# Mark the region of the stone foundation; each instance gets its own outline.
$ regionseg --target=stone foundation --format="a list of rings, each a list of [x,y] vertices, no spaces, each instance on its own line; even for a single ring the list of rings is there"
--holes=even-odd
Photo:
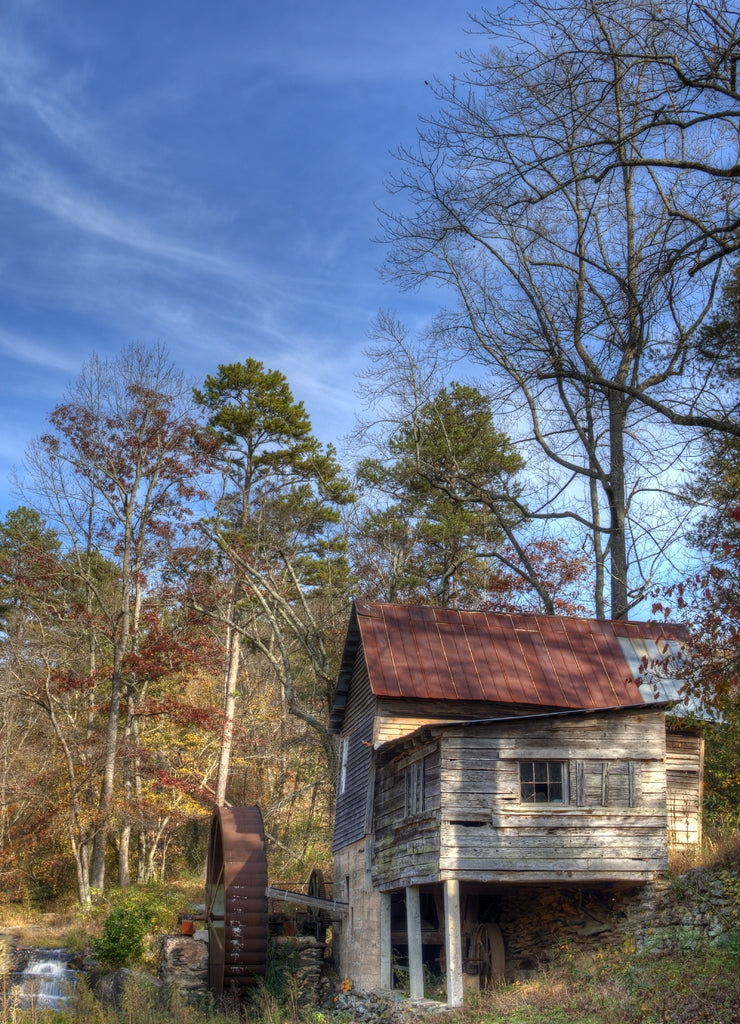
[[[159,975],[162,982],[169,989],[179,993],[183,1001],[187,1003],[199,1001],[208,990],[208,943],[190,936],[176,935],[163,935],[160,940],[160,958]]]
[[[511,980],[528,975],[550,962],[565,948],[588,952],[618,948],[636,952],[667,949],[688,950],[708,941],[717,941],[740,929],[740,875],[734,871],[704,871],[694,869],[674,878],[662,877],[639,888],[561,889],[546,887],[520,887],[510,893],[493,896],[488,899],[487,915],[501,927],[506,949],[506,977]]]
[[[208,943],[195,938],[181,935],[164,935],[160,941],[160,959],[159,976],[162,984],[169,989],[178,992],[184,1003],[198,1003],[208,991]],[[323,991],[326,944],[312,936],[275,936],[269,940],[278,966],[285,965],[294,981],[298,1002],[305,1004],[319,1003],[325,995]]]
[[[295,978],[297,1001],[303,1005],[315,1005],[321,1003],[324,997],[325,965],[326,944],[322,940],[306,935],[297,936],[277,936],[270,939],[277,968],[283,965],[288,969],[291,978]]]

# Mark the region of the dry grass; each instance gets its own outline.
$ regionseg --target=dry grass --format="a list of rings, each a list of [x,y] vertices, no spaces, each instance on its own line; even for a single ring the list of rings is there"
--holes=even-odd
[[[24,902],[13,903],[0,895],[0,939],[4,936],[17,945],[53,948],[69,948],[76,951],[81,949],[94,937],[100,937],[105,919],[110,910],[116,891],[114,887],[104,898],[97,901],[92,907],[84,908],[77,905],[60,905],[47,907],[44,911],[34,909]],[[181,903],[183,912],[204,899],[204,883],[198,879],[184,879],[167,884],[166,891]]]
[[[693,868],[709,870],[722,868],[740,870],[740,836],[735,832],[731,834],[725,834],[720,832],[713,835],[709,834],[705,836],[701,847],[676,848],[669,852],[669,870],[671,874],[677,875]]]
[[[85,944],[84,940],[100,934],[102,926],[102,916],[86,914],[73,909],[54,912],[46,912],[3,915],[0,921],[0,936],[4,937],[15,945],[50,948],[69,948],[76,949]]]
[[[464,1009],[423,1016],[404,1012],[403,1017],[409,1024],[582,1024],[736,1024],[740,1018],[740,944],[733,950],[708,949],[688,956],[633,956],[618,952],[586,957],[563,950],[560,962],[536,978],[471,997]],[[54,1024],[161,1024],[242,1024],[247,1020],[253,1024],[353,1024],[358,1018],[343,1014],[334,1016],[318,1008],[300,1007],[289,997],[279,997],[265,990],[262,999],[252,1000],[247,1009],[242,1005],[215,1009],[212,1005],[198,1008],[162,998],[147,980],[132,974],[120,1008],[102,1007],[82,985],[73,1006],[54,1018]],[[16,1010],[4,1018],[0,1007],[0,1018],[16,1024],[40,1024],[31,1011]]]

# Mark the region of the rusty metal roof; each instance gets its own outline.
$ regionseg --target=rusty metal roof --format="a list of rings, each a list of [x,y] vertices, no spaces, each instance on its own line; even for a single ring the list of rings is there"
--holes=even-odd
[[[570,618],[530,614],[513,614],[358,602],[354,605],[337,692],[332,724],[341,719],[355,657],[361,642],[373,694],[378,697],[482,702],[550,709],[585,709],[625,707],[657,699],[671,699],[665,687],[653,694],[640,671],[640,666],[671,653],[688,638],[685,628],[679,625]]]

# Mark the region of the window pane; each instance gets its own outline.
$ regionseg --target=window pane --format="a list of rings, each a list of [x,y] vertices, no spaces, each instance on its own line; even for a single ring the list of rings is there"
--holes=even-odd
[[[562,762],[552,761],[519,761],[521,801],[525,802],[548,803],[565,803],[565,788]]]

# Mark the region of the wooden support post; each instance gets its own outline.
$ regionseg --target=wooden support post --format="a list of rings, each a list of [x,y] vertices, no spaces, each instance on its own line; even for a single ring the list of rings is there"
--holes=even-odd
[[[445,924],[445,937],[447,976],[447,1005],[451,1007],[463,1006],[462,950],[459,881],[447,879],[444,884]]]
[[[418,886],[406,887],[407,927],[410,988],[410,999],[424,999],[424,993],[420,901],[419,890]]]
[[[392,948],[391,925],[391,893],[380,893],[380,988],[384,990],[391,990],[393,985],[392,978]]]

